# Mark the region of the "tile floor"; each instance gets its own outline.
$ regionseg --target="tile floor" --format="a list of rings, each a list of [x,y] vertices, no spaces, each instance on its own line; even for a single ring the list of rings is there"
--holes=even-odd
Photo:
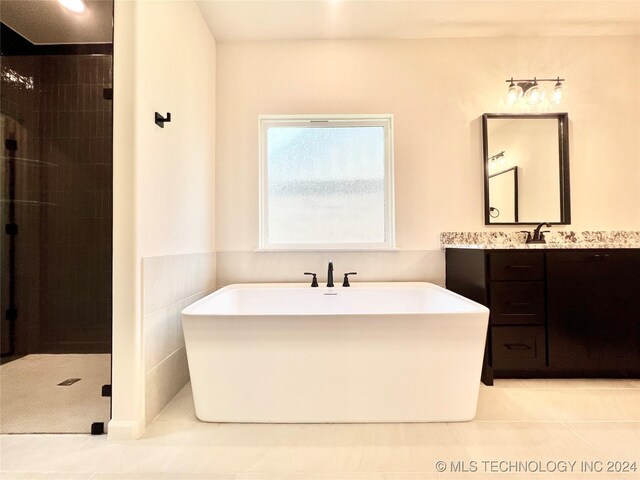
[[[101,397],[101,386],[110,383],[111,369],[111,354],[31,354],[0,366],[0,433],[89,433],[93,422],[108,422],[110,413],[109,397]],[[59,382],[74,378],[81,379],[69,386],[58,386]]]
[[[493,387],[482,386],[477,417],[473,422],[442,424],[326,424],[312,425],[208,424],[197,421],[194,414],[190,385],[186,386],[148,428],[143,438],[132,442],[108,442],[105,436],[69,435],[4,435],[0,440],[0,477],[4,480],[33,479],[134,480],[370,480],[527,479],[640,479],[640,469],[633,473],[585,473],[581,462],[591,462],[597,470],[609,461],[635,461],[640,468],[640,380],[501,380]],[[544,469],[544,473],[516,473],[500,461],[521,462]],[[573,472],[549,472],[553,467],[560,468],[575,460]],[[452,472],[452,463],[462,466],[462,461],[469,472]],[[445,462],[445,472],[437,473],[438,461]]]

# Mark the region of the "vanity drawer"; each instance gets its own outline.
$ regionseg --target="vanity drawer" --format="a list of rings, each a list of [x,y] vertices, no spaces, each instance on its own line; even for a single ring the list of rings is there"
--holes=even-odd
[[[544,282],[492,282],[490,286],[491,302],[490,300],[491,321],[492,325],[544,325],[545,321],[545,313]]]
[[[492,365],[495,370],[515,374],[519,371],[544,368],[546,363],[545,328],[541,326],[518,326],[514,327],[504,326],[494,326],[491,328],[492,334]]]
[[[491,280],[496,281],[542,281],[544,278],[544,254],[541,252],[503,252],[489,254],[489,275]]]

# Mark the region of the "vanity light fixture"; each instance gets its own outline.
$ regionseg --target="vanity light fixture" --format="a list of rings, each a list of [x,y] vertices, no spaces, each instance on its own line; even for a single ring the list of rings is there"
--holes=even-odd
[[[83,0],[57,0],[66,9],[79,14],[85,12],[85,4]]]
[[[515,79],[512,77],[504,81],[509,83],[507,94],[507,101],[508,105],[513,106],[522,98],[530,105],[535,105],[540,103],[546,98],[546,92],[539,84],[539,82],[555,82],[550,101],[554,104],[559,104],[562,99],[563,83],[565,79],[558,77],[554,79],[539,79],[535,77],[532,79]]]
[[[498,162],[501,167],[504,166],[506,160],[505,155],[505,151],[501,151],[501,152],[489,157],[488,161],[490,170],[495,170],[497,166]]]

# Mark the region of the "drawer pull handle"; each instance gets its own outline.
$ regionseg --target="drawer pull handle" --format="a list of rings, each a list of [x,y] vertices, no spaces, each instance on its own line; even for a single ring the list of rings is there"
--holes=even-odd
[[[607,258],[611,255],[607,254],[595,254],[591,257],[596,259],[603,258]]]
[[[532,267],[534,266],[529,265],[508,265],[507,268],[520,269],[534,268]]]
[[[535,313],[502,313],[504,314],[500,314],[500,316],[537,316],[537,314]]]
[[[529,350],[532,348],[531,347],[525,344],[519,343],[521,344],[504,344],[505,347],[510,350]]]
[[[505,302],[506,305],[519,306],[526,306],[531,305],[531,302]]]

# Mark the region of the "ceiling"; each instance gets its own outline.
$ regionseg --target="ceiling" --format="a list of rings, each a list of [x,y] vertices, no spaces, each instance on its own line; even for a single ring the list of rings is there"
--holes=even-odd
[[[112,0],[85,0],[86,8],[83,14],[75,14],[65,9],[55,0],[0,0],[0,20],[5,24],[34,44],[44,45],[49,44],[96,43],[112,43],[112,20],[113,4]]]
[[[339,39],[477,37],[617,35],[640,35],[640,1],[634,0],[600,1],[526,0],[342,0],[196,0],[216,40]]]
[[[580,0],[378,0],[196,0],[215,38],[220,40],[340,39],[478,37],[617,35],[640,35],[640,0],[618,0],[602,1]],[[55,0],[0,0],[0,20],[35,44],[108,43],[112,42],[112,0],[85,0],[87,7],[85,13],[78,15],[66,10]]]

